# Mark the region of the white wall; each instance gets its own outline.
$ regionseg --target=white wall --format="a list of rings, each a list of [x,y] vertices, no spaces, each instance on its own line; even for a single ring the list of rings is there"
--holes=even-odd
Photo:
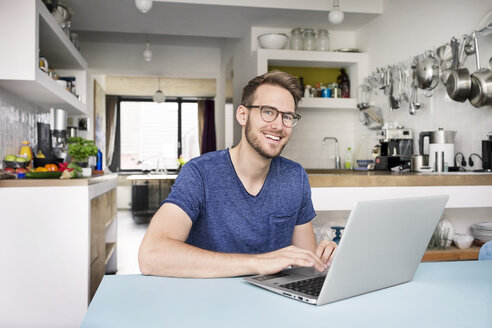
[[[462,35],[471,33],[478,25],[487,12],[492,10],[492,3],[488,0],[471,0],[466,2],[459,0],[435,0],[431,1],[419,0],[410,1],[404,0],[386,0],[384,6],[384,14],[375,19],[362,28],[357,34],[357,43],[359,47],[366,50],[369,55],[369,72],[373,72],[376,68],[398,63],[448,42],[453,35],[461,40]],[[486,139],[486,133],[492,130],[492,109],[476,109],[469,103],[458,103],[448,98],[444,86],[440,83],[434,91],[433,97],[426,99],[421,91],[419,99],[424,106],[416,116],[409,115],[407,107],[394,112],[390,112],[387,98],[380,94],[373,99],[375,104],[383,108],[385,121],[396,121],[413,130],[416,140],[420,131],[434,131],[441,127],[447,130],[454,130],[458,132],[456,138],[455,151],[463,152],[467,158],[471,152],[481,154],[481,140]],[[481,60],[482,66],[488,65],[488,61],[492,54],[492,35],[479,40]],[[468,58],[466,65],[472,72],[476,70],[475,58]],[[358,135],[370,133],[368,129],[356,129]],[[481,161],[476,161],[475,168],[481,168]]]

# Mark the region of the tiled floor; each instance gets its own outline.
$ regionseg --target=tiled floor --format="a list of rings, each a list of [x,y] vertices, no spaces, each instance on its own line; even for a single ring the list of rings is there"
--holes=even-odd
[[[149,224],[136,224],[132,218],[131,211],[127,210],[118,210],[117,235],[117,274],[140,274],[138,263],[138,251],[140,244]]]

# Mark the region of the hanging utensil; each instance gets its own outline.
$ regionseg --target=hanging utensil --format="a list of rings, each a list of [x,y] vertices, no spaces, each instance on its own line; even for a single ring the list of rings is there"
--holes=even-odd
[[[469,98],[471,89],[471,78],[469,70],[465,67],[463,67],[466,58],[464,54],[466,43],[467,36],[464,36],[459,55],[460,61],[458,67],[450,72],[449,76],[446,82],[446,90],[449,97],[454,100],[460,102],[465,102]]]
[[[418,111],[421,107],[421,105],[418,101],[418,88],[413,82],[412,84],[412,91],[409,104],[409,113],[412,115],[416,115]]]
[[[475,46],[475,53],[476,59],[477,71],[471,75],[471,89],[469,99],[470,103],[475,107],[479,107],[492,106],[492,73],[491,68],[480,68],[480,66],[478,40],[476,33],[474,32],[473,34]]]
[[[451,57],[445,61],[442,58],[440,67],[441,71],[441,81],[445,86],[452,71],[458,69],[459,65],[459,44],[456,38],[453,37],[450,42],[449,44],[449,48],[451,53]],[[451,62],[451,64],[448,63]]]
[[[428,51],[416,64],[416,78],[417,82],[416,85],[421,89],[426,90],[426,96],[428,97],[432,96],[432,91],[437,85],[439,81],[439,65],[437,60],[433,55],[432,51]]]

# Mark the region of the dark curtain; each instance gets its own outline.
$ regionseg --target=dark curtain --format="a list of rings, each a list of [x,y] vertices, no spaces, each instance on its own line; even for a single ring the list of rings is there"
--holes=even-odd
[[[203,122],[203,129],[201,137],[202,142],[201,143],[201,154],[204,154],[208,152],[215,151],[216,149],[216,137],[215,130],[214,107],[214,100],[203,100],[204,105]]]
[[[114,96],[107,96],[106,99],[106,153],[107,151],[106,157],[106,161],[108,168],[112,164],[113,156],[115,149],[115,141],[116,129],[117,115],[118,97]]]

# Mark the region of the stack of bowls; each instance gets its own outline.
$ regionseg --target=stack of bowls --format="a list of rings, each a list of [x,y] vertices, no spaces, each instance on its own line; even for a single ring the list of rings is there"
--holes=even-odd
[[[473,224],[471,228],[473,237],[480,243],[485,243],[491,240],[492,240],[492,222],[483,222],[479,223]]]

